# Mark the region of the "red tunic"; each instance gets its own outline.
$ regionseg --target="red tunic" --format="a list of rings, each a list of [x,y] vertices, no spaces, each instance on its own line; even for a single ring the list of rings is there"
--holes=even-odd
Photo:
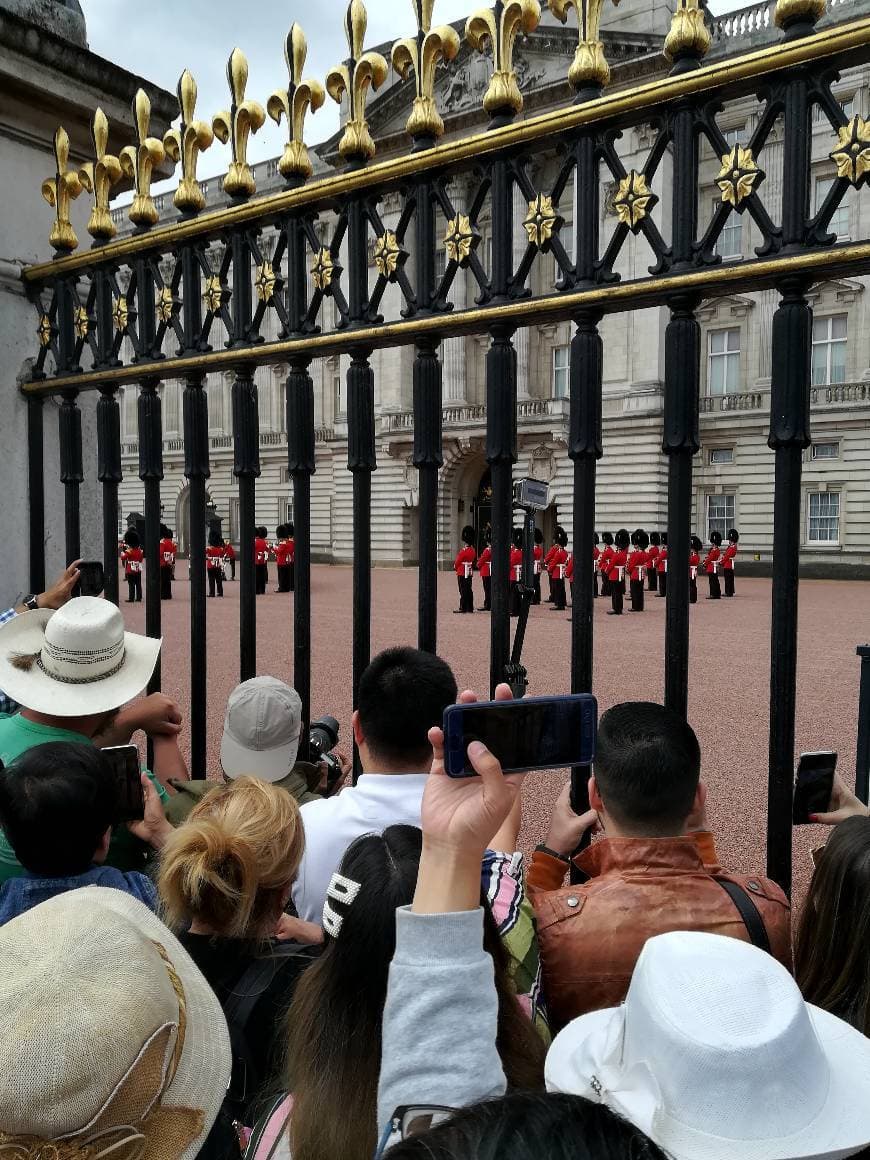
[[[557,545],[552,555],[548,571],[551,579],[561,579],[565,578],[565,573],[561,571],[562,567],[566,565],[568,560],[568,552],[562,547]]]
[[[703,565],[704,571],[708,574],[712,574],[718,570],[717,566],[721,556],[721,552],[719,548],[715,546],[711,546],[704,560]]]
[[[574,558],[573,553],[569,553],[565,568],[565,579],[569,582],[573,583],[574,577]]]
[[[722,564],[723,570],[729,571],[733,571],[735,559],[738,549],[736,544],[729,544],[724,550],[722,554]]]
[[[627,564],[627,552],[623,550],[614,550],[609,563],[608,579],[612,582],[617,582],[621,579],[624,579],[624,570]],[[623,575],[620,577],[620,570],[623,570]]]
[[[221,569],[221,561],[225,555],[225,548],[222,546],[215,546],[209,545],[206,549],[206,566],[208,570],[215,570],[217,571]]]
[[[536,575],[540,575],[542,570],[543,550],[542,546],[538,544],[534,544],[533,549],[534,573]]]
[[[491,576],[491,561],[492,555],[491,548],[488,544],[482,551],[478,560],[478,566],[480,574],[482,578],[487,578]]]
[[[666,546],[661,546],[656,564],[657,573],[667,573],[667,562],[668,552]]]
[[[694,551],[692,551],[689,558],[690,574],[695,579],[697,575],[697,570],[700,564],[700,557],[698,553]]]
[[[522,578],[523,549],[512,546],[511,548],[509,561],[510,569],[510,580],[513,582],[519,582]]]
[[[610,545],[606,545],[600,552],[598,560],[598,566],[603,575],[609,578],[609,574],[612,561],[615,554],[615,548]]]
[[[161,567],[171,568],[175,562],[177,551],[177,546],[170,538],[163,538],[159,544],[159,558]]]
[[[460,577],[470,577],[476,558],[476,550],[471,546],[466,544],[458,553],[455,559],[454,566],[455,573]]]
[[[225,557],[229,560],[234,560],[236,556],[234,549],[232,544],[227,543],[224,548]]]
[[[144,556],[144,551],[140,548],[125,548],[121,555],[121,559],[124,564],[125,570],[125,575],[129,576],[141,573]]]
[[[652,545],[647,549],[648,563],[648,567],[655,569],[657,560],[660,553],[660,549],[657,545]]]
[[[270,551],[270,547],[268,541],[261,537],[257,536],[254,540],[254,552],[255,564],[260,565],[267,564]]]
[[[629,555],[627,563],[627,569],[631,580],[636,581],[643,581],[646,570],[649,560],[648,553],[640,549],[634,549]]]
[[[275,556],[278,566],[286,566],[294,563],[295,557],[295,543],[294,539],[286,539],[278,542],[275,549]]]

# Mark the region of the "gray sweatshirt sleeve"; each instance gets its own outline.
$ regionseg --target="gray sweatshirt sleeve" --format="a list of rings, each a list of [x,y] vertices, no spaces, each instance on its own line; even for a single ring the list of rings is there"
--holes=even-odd
[[[498,1005],[492,959],[483,949],[483,910],[431,915],[415,914],[408,907],[397,910],[397,949],[391,965],[383,1019],[382,1058],[378,1097],[379,1130],[385,1128],[398,1105],[429,1104],[460,1107],[505,1094],[506,1083],[496,1045]]]

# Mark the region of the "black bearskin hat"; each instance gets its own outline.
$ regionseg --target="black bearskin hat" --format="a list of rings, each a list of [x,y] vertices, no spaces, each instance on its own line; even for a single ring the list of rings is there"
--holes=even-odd
[[[462,530],[461,537],[462,541],[467,545],[471,545],[474,543],[475,535],[473,526],[469,525],[465,525]]]
[[[535,528],[534,533],[534,542],[540,545],[544,543],[544,538],[542,530],[538,528]]]
[[[659,532],[654,531],[649,534],[650,545],[655,546],[659,546],[661,542],[661,538]]]
[[[562,547],[567,547],[568,542],[568,538],[567,534],[561,527],[556,534],[556,542]]]
[[[650,536],[644,529],[638,529],[637,534],[637,544],[640,549],[644,551],[649,547],[650,541]]]
[[[618,548],[622,550],[627,549],[631,541],[631,538],[627,529],[622,528],[618,530],[615,536],[615,543]]]
[[[661,546],[666,547],[668,542],[667,531],[660,532],[660,542]]]
[[[140,537],[136,529],[130,528],[125,533],[123,537],[123,542],[130,548],[139,548],[141,545]]]
[[[293,522],[289,522],[284,525],[285,531],[285,536],[288,538],[295,536],[295,526]]]
[[[605,545],[610,546],[614,545],[614,537],[612,532],[606,531],[602,533],[602,540]]]
[[[729,542],[736,544],[739,540],[739,534],[737,530],[732,528],[728,532],[728,538]]]
[[[600,541],[599,538],[599,534],[595,531],[593,535],[594,543],[596,545],[598,545]]]
[[[522,528],[513,528],[511,536],[511,540],[513,545],[518,548],[522,548],[524,545],[524,534]],[[558,529],[557,531],[557,538],[558,536]]]
[[[160,526],[160,534],[161,538],[167,539],[171,539],[172,533],[168,526],[162,523]]]
[[[700,553],[703,548],[703,544],[701,540],[697,535],[693,535],[690,542],[692,548],[696,553]]]
[[[209,533],[208,542],[210,547],[219,547],[223,546],[224,542],[220,532],[213,528]]]
[[[710,533],[710,543],[717,547],[721,546],[723,537],[719,531],[714,531]]]

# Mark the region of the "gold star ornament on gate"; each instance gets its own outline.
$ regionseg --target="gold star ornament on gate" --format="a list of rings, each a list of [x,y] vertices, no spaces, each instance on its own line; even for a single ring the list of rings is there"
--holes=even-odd
[[[170,323],[175,311],[176,303],[170,286],[163,286],[157,296],[156,305],[156,311],[158,322]]]
[[[122,295],[115,300],[112,309],[112,317],[115,327],[118,332],[122,332],[126,330],[129,319],[129,310],[126,296]]]
[[[541,249],[549,242],[555,231],[561,226],[561,220],[555,209],[550,195],[538,194],[533,201],[529,202],[528,213],[523,223],[528,236],[529,243]]]
[[[374,261],[380,275],[390,280],[407,258],[407,252],[402,250],[394,231],[388,229],[376,239],[374,250]]]
[[[828,155],[837,167],[837,176],[846,179],[856,187],[861,180],[870,170],[870,125],[857,114],[845,125],[838,129],[838,146]]]
[[[311,269],[315,287],[321,292],[325,292],[331,284],[334,273],[334,262],[329,248],[321,248],[316,254]]]
[[[632,169],[625,177],[620,180],[616,196],[613,203],[619,221],[627,226],[633,232],[637,232],[642,221],[659,199],[648,187],[645,176]]]
[[[459,213],[455,218],[448,221],[445,239],[445,247],[449,259],[460,265],[466,262],[479,243],[480,237],[474,229],[468,215]]]
[[[80,339],[86,339],[88,335],[90,321],[87,312],[83,307],[79,306],[74,310],[74,326],[76,334]]]
[[[43,313],[40,317],[37,329],[37,333],[40,345],[43,347],[49,346],[52,336],[52,329],[51,322],[47,314]]]
[[[225,292],[218,275],[212,275],[206,280],[202,297],[207,309],[213,314],[219,311],[224,301]]]
[[[266,303],[270,302],[273,297],[277,280],[272,264],[268,261],[264,261],[262,265],[257,267],[254,284],[259,301]]]
[[[721,202],[737,206],[751,193],[762,175],[755,162],[751,151],[736,144],[731,151],[721,157],[722,167],[717,178],[717,184],[721,192]]]

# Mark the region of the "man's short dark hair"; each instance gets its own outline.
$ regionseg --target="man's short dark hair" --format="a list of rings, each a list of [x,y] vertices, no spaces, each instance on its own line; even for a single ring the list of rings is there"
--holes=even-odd
[[[457,700],[457,684],[449,665],[439,657],[411,647],[396,647],[384,651],[374,658],[361,676],[358,695],[358,709],[362,731],[371,754],[395,766],[406,762],[409,767],[420,767],[432,753],[427,735],[430,728],[441,724],[445,708]]]
[[[84,744],[56,742],[32,747],[0,771],[0,824],[19,862],[28,872],[46,877],[62,877],[80,874],[87,870],[106,831],[114,822],[118,807],[116,782],[108,762],[98,749]]]
[[[668,836],[680,833],[693,807],[700,776],[700,748],[695,733],[685,720],[663,706],[648,702],[629,702],[614,706],[603,714],[599,722],[594,772],[602,801],[615,822],[629,832],[651,836]]]

